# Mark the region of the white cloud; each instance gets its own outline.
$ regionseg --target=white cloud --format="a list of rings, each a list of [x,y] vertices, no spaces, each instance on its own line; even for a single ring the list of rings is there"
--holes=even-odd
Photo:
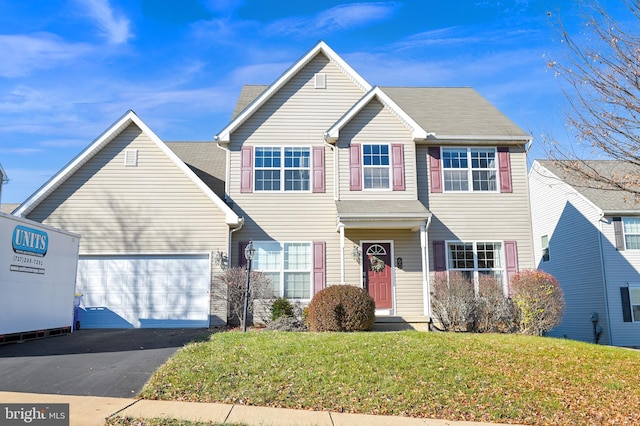
[[[107,0],[77,0],[78,5],[82,7],[88,12],[88,16],[94,20],[110,44],[119,44],[126,43],[133,35],[131,32],[131,25],[130,21],[127,17],[120,14],[112,8]]]
[[[66,63],[91,51],[91,47],[82,43],[69,43],[50,33],[35,33],[30,35],[0,35],[0,76],[11,78],[26,76],[36,69],[46,69],[56,67],[62,63]]]
[[[272,34],[283,35],[299,34],[307,36],[312,36],[325,35],[331,33],[365,26],[371,23],[384,20],[391,16],[399,6],[399,3],[393,2],[381,2],[377,3],[356,3],[337,6],[320,12],[314,16],[308,17],[291,17],[275,21],[267,27],[267,32]]]

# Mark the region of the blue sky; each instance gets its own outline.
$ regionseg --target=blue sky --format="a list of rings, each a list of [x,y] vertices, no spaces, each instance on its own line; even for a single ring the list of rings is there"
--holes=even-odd
[[[227,124],[242,84],[269,84],[319,41],[324,40],[372,85],[421,86],[472,86],[535,139],[530,158],[545,157],[539,143],[542,134],[551,134],[569,144],[571,136],[564,130],[561,83],[546,66],[562,49],[552,24],[561,18],[569,29],[577,28],[574,3],[569,0],[460,0],[456,1],[410,0],[368,2],[247,0],[0,0],[0,162],[11,181],[2,188],[2,203],[23,201],[130,108],[164,140],[210,140]]]

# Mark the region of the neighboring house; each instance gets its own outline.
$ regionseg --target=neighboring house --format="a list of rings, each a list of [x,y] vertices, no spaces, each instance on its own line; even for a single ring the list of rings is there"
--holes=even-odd
[[[226,303],[214,297],[212,274],[220,270],[223,254],[228,252],[229,233],[242,225],[242,220],[216,195],[216,191],[224,192],[224,153],[212,143],[164,143],[130,110],[30,197],[16,210],[15,214],[81,234],[77,290],[83,294],[83,309],[80,315],[81,327],[203,327],[226,324],[227,314]]]
[[[244,264],[244,249],[250,240],[257,249],[252,267],[272,278],[275,294],[305,304],[327,285],[348,284],[366,288],[375,300],[378,323],[399,322],[425,329],[431,320],[430,281],[435,275],[457,270],[477,282],[479,275],[490,274],[501,280],[506,294],[509,277],[520,269],[534,267],[527,175],[526,148],[531,138],[471,88],[373,87],[322,41],[269,86],[244,86],[229,124],[216,135],[216,143],[163,143],[133,112],[127,113],[18,208],[16,214],[81,234],[78,290],[84,294],[83,326],[104,327],[208,326],[226,322],[226,303],[215,296],[212,277],[222,266]]]
[[[252,240],[257,252],[252,266],[272,278],[276,294],[305,303],[327,285],[346,284],[365,287],[376,301],[377,322],[404,322],[422,328],[430,321],[430,280],[436,272],[460,271],[476,281],[481,273],[496,276],[503,282],[506,294],[508,278],[521,268],[533,268],[533,257],[527,176],[526,147],[531,138],[471,88],[377,87],[369,84],[324,42],[319,43],[269,86],[245,86],[240,96],[231,121],[215,138],[219,146],[227,151],[226,199],[238,216],[244,217],[244,226],[232,235],[232,251],[242,263],[244,246]]]
[[[0,205],[0,211],[3,213],[10,214],[21,204],[15,203],[4,203]]]
[[[591,342],[596,342],[596,327],[600,326],[599,343],[621,346],[640,346],[640,206],[635,195],[597,182],[588,180],[571,171],[563,161],[538,160],[533,163],[529,176],[534,243],[537,267],[555,276],[563,290],[566,304],[562,323],[551,331],[549,335]],[[630,174],[639,175],[640,168],[618,161],[585,161],[586,166],[602,176],[623,179]],[[598,320],[595,325],[591,318]]]

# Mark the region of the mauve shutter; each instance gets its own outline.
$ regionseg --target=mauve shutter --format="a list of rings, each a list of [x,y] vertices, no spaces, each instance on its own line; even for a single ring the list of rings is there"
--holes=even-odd
[[[510,162],[510,153],[508,147],[497,147],[498,155],[498,164],[500,184],[500,192],[507,193],[512,193],[512,182]]]
[[[404,145],[400,144],[392,144],[392,162],[393,184],[393,191],[405,191],[404,161]]]
[[[504,241],[505,259],[505,266],[507,277],[507,282],[510,282],[512,277],[518,272],[518,265],[517,242],[515,241]]]
[[[246,241],[239,242],[238,264],[241,267],[247,265],[247,261],[245,257],[245,249],[249,243]]]
[[[253,188],[253,147],[248,146],[241,149],[241,184],[240,193],[248,193],[252,192]]]
[[[361,145],[359,144],[351,144],[350,149],[350,191],[362,191],[362,183],[361,176],[362,178]]]
[[[431,192],[434,193],[443,193],[442,183],[441,162],[441,158],[440,147],[429,147],[428,151],[429,163],[429,176]]]
[[[625,245],[623,228],[623,224],[620,217],[613,217],[612,219],[614,228],[616,249],[620,251],[625,251]]]
[[[313,293],[314,295],[320,291],[325,288],[325,242],[313,242]]]
[[[324,157],[325,151],[324,146],[320,147],[313,147],[312,153],[313,173],[313,193],[325,193],[325,161]]]
[[[446,272],[446,256],[445,241],[438,240],[432,242],[433,250],[433,259],[434,261],[433,268],[435,272]]]
[[[632,317],[630,301],[629,287],[620,287],[621,299],[622,304],[623,322],[631,322],[633,321]]]

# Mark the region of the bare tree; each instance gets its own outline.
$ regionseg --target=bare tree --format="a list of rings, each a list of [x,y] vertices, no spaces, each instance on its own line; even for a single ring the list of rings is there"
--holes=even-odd
[[[224,270],[214,277],[214,284],[216,298],[227,301],[229,310],[228,315],[228,319],[232,321],[239,321],[242,319],[244,303],[244,295],[246,287],[247,271],[245,267],[232,267]],[[263,273],[258,271],[251,271],[250,287],[248,309],[248,316],[252,316],[254,308],[254,301],[259,300],[269,300],[274,298],[273,286],[270,279]]]
[[[640,33],[637,28],[640,23],[640,5],[634,0],[621,0],[623,12],[615,17],[596,0],[580,1],[585,28],[585,38],[577,34],[571,35],[561,22],[558,26],[562,43],[566,46],[564,59],[549,62],[549,66],[568,83],[564,89],[569,108],[566,122],[576,132],[577,142],[590,148],[590,155],[619,161],[627,165],[614,172],[606,172],[581,156],[576,155],[575,150],[551,140],[545,142],[550,159],[555,160],[568,172],[580,176],[593,187],[631,192],[637,199],[640,195]]]

